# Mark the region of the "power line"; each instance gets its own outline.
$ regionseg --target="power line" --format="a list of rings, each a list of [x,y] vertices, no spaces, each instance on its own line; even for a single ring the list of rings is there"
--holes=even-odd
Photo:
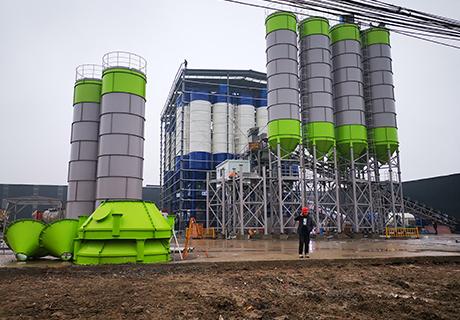
[[[460,49],[460,46],[458,46],[446,43],[439,41],[434,40],[412,34],[407,33],[403,31],[397,30],[392,30],[393,32],[401,34],[407,36],[422,40],[445,46],[457,49]]]
[[[223,1],[254,7],[272,10],[280,10],[290,11],[295,8],[294,12],[300,15],[309,16],[311,15],[304,12],[298,12],[298,10],[307,11],[318,12],[332,16],[339,16],[345,14],[353,15],[356,21],[360,24],[368,26],[375,26],[383,23],[387,29],[401,35],[408,36],[433,43],[459,49],[460,47],[444,42],[431,39],[434,38],[442,39],[452,41],[460,41],[460,22],[453,19],[443,17],[424,13],[419,11],[400,7],[381,1],[357,0],[337,0],[337,1],[325,0],[258,0],[259,4],[249,0],[225,0]],[[260,4],[260,2],[272,4],[278,7]],[[339,21],[339,19],[330,18],[333,21]]]

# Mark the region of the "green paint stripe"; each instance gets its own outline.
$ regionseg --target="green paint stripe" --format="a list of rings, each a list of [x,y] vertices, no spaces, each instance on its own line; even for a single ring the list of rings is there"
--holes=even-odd
[[[274,120],[268,123],[268,128],[269,138],[276,136],[283,136],[296,137],[300,138],[301,135],[300,130],[300,120],[290,119],[280,119],[278,120]]]
[[[304,145],[308,146],[310,149],[314,146],[316,146],[316,150],[321,154],[327,154],[335,144],[335,131],[334,124],[330,122],[312,122],[304,125],[303,128],[303,137]]]
[[[336,25],[330,29],[331,39],[331,44],[335,43],[339,41],[348,40],[352,40],[361,41],[359,27],[355,24],[350,24],[342,23],[337,25]]]
[[[110,68],[104,70],[102,78],[102,95],[107,93],[114,92],[121,92],[133,94],[140,96],[145,98],[146,90],[146,76],[140,72],[133,70],[125,68]]]
[[[296,17],[293,13],[285,12],[275,12],[267,17],[265,21],[266,31],[266,35],[273,31],[280,30],[290,30],[296,33],[297,29],[297,22]]]
[[[372,144],[371,149],[372,153],[376,155],[379,162],[383,163],[387,163],[389,160],[388,150],[392,156],[397,149],[398,149],[399,145],[398,139],[397,128],[391,127],[382,127],[380,128],[374,128],[369,131],[369,139],[372,139]]]
[[[355,158],[361,156],[368,146],[367,139],[367,130],[365,126],[361,125],[343,125],[345,126],[336,127],[336,142],[337,148],[339,152],[343,157],[350,158],[350,153],[352,147],[353,149],[353,153]]]
[[[336,136],[337,144],[341,144],[345,143],[349,144],[358,143],[367,143],[367,131],[365,126],[361,125],[343,125],[335,128],[336,132]]]
[[[303,137],[311,141],[320,140],[330,140],[335,141],[335,131],[334,124],[330,122],[311,122],[303,125]]]
[[[381,127],[379,128],[374,128],[369,131],[369,133],[370,137],[375,145],[389,145],[398,144],[398,137],[397,128],[391,127]]]
[[[369,46],[375,44],[385,44],[390,45],[390,34],[388,30],[383,28],[369,28],[369,29],[362,31],[361,36],[362,42],[364,47]]]
[[[320,17],[311,17],[301,21],[299,24],[299,31],[300,37],[301,37],[318,34],[321,35],[330,36],[329,29],[329,23],[327,19]]]
[[[75,84],[74,89],[74,93],[73,104],[81,103],[85,102],[100,103],[102,81],[93,79],[84,79],[78,80]]]
[[[281,119],[277,120],[274,120],[268,123],[268,138],[270,146],[272,150],[276,151],[278,142],[280,145],[283,156],[284,154],[294,151],[297,145],[301,143],[301,124],[300,120],[290,119]]]

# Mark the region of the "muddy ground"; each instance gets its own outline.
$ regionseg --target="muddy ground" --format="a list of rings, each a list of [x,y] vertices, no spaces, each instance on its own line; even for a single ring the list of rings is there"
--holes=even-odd
[[[172,265],[137,265],[82,267],[72,266],[57,268],[0,268],[0,288],[2,296],[0,307],[0,319],[346,319],[459,319],[460,295],[460,257],[430,257],[426,258],[406,258],[351,260],[324,260],[186,264]]]

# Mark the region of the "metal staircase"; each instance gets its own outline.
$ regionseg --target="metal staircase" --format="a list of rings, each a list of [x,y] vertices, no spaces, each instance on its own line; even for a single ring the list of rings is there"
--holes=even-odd
[[[460,222],[453,217],[441,212],[438,210],[428,206],[415,200],[411,199],[407,197],[403,197],[404,212],[412,214],[416,217],[430,220],[435,221],[439,224],[445,225],[449,227],[454,231]],[[390,194],[389,188],[386,184],[380,189],[384,196],[384,198]],[[400,202],[400,198],[396,200]]]

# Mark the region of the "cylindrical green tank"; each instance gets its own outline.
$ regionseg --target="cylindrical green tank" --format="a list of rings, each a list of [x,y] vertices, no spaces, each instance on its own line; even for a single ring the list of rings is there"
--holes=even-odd
[[[65,261],[71,260],[73,256],[74,245],[74,241],[77,235],[79,220],[73,219],[63,219],[61,220],[55,221],[45,227],[42,231],[40,237],[40,245],[46,249],[51,255],[59,258]]]
[[[360,34],[359,27],[355,24],[341,23],[331,28],[330,32],[331,36],[333,88],[334,98],[334,107],[336,138],[337,149],[344,158],[359,157],[367,148],[367,135],[365,113],[364,92]]]
[[[386,163],[398,147],[398,140],[393,79],[390,38],[389,30],[382,28],[370,28],[363,31],[361,36],[363,47],[363,62],[365,77],[365,93],[366,107],[370,116],[368,133],[371,144],[370,148],[381,163]]]
[[[311,17],[301,21],[299,25],[300,43],[300,85],[302,116],[302,122],[303,142],[311,151],[314,146],[319,154],[323,155],[329,152],[335,143],[333,97],[332,88],[330,38],[329,33],[329,23],[327,19],[320,17]]]
[[[32,258],[41,257],[47,255],[46,249],[40,246],[39,237],[42,231],[45,227],[45,223],[37,220],[29,219],[21,219],[15,221],[9,225],[5,233],[5,240],[10,249],[15,253],[17,260],[24,261]]]
[[[265,21],[266,33],[267,76],[268,122],[268,140],[272,149],[276,152],[279,144],[281,155],[284,155],[294,151],[301,140],[299,100],[298,73],[297,24],[296,15],[286,12],[275,12],[267,17]]]

